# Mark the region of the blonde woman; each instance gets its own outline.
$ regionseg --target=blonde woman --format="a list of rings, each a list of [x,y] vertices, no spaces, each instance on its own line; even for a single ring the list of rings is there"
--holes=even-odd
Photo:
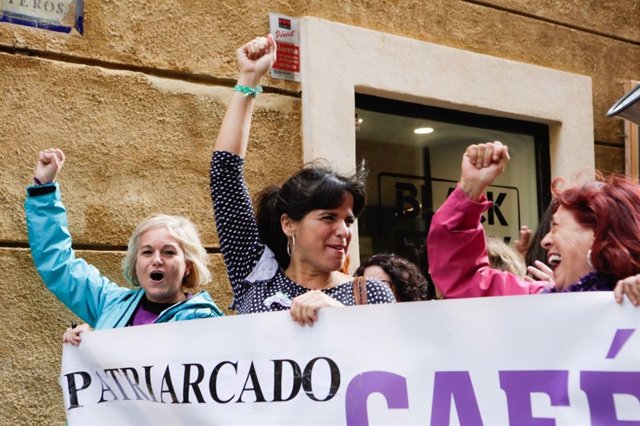
[[[524,278],[527,272],[525,263],[517,251],[504,242],[502,239],[494,236],[487,236],[486,241],[486,245],[489,262],[492,268],[499,270],[510,272],[520,277]]]
[[[112,282],[97,269],[82,259],[75,256],[68,228],[66,211],[61,199],[60,189],[55,180],[66,159],[60,149],[49,149],[40,152],[35,169],[34,185],[27,189],[25,208],[31,253],[38,272],[47,288],[64,304],[91,327],[98,329],[113,328],[221,316],[221,312],[206,291],[196,292],[198,287],[209,282],[212,277],[207,267],[207,256],[194,226],[187,218],[165,215],[155,215],[140,223],[129,240],[127,255],[123,263],[124,278],[131,284],[139,288],[129,289]]]

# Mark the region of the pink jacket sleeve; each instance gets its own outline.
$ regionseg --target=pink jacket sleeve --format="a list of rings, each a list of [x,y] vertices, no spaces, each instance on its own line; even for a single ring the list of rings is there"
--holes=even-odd
[[[458,186],[434,215],[427,240],[430,274],[436,286],[444,298],[457,298],[489,296],[531,294],[540,292],[546,288],[543,282],[529,282],[511,273],[492,269],[489,264],[486,246],[485,234],[480,222],[482,212],[489,208],[490,204],[484,196],[480,202],[471,201]]]

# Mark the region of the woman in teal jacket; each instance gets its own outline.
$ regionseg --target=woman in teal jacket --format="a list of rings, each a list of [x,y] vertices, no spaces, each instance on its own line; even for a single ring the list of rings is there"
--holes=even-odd
[[[68,228],[66,211],[62,203],[59,186],[55,180],[64,162],[64,155],[60,149],[50,149],[41,152],[36,165],[34,180],[35,184],[27,189],[25,208],[31,253],[37,270],[48,289],[75,314],[94,328],[99,329],[223,316],[207,292],[203,291],[193,294],[195,288],[212,280],[207,265],[207,254],[201,244],[195,226],[187,219],[178,216],[156,215],[144,221],[138,226],[129,240],[128,251],[123,264],[124,275],[129,283],[141,288],[131,289],[122,287],[106,278],[100,271],[82,259],[75,257]]]

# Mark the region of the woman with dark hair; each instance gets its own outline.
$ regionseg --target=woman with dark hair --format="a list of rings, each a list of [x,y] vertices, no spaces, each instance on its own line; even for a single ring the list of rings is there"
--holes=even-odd
[[[359,168],[357,172],[350,176],[343,176],[317,161],[306,165],[287,180],[281,187],[273,186],[267,187],[259,193],[256,199],[257,212],[256,218],[260,235],[267,246],[272,250],[279,265],[285,270],[289,265],[291,260],[291,252],[296,243],[295,235],[287,236],[282,228],[282,216],[285,215],[293,221],[301,221],[311,210],[332,209],[341,205],[346,197],[351,199],[353,204],[352,209],[353,217],[349,219],[350,223],[364,211],[366,190],[365,185],[366,173],[363,167]]]
[[[355,272],[354,277],[363,276],[369,278],[373,278],[383,282],[390,287],[397,301],[403,302],[428,300],[428,284],[426,279],[423,275],[413,263],[397,255],[384,253],[374,255],[362,262]]]
[[[640,204],[640,184],[625,177],[613,176],[599,181],[561,189],[562,179],[553,181],[554,204],[550,230],[542,240],[541,245],[547,252],[547,261],[553,273],[553,287],[547,289],[549,282],[525,280],[510,273],[489,268],[484,232],[480,223],[481,213],[489,207],[483,192],[505,168],[509,160],[508,147],[497,142],[469,146],[463,156],[461,179],[456,189],[434,215],[428,239],[430,271],[436,285],[446,298],[562,292],[613,290],[621,279],[640,273],[640,214],[637,208]],[[628,294],[633,303],[637,302],[637,287],[627,281],[621,284],[616,294]]]
[[[552,215],[556,208],[555,204],[556,200],[553,200],[546,209],[539,221],[534,233],[526,226],[522,226],[520,230],[520,239],[515,242],[515,247],[517,251],[523,259],[528,273],[528,277],[548,281],[552,281],[553,272],[545,262],[547,261],[547,251],[541,244],[542,240],[551,229],[551,225]]]
[[[548,206],[540,220],[537,227],[530,240],[529,245],[524,254],[524,260],[526,265],[536,265],[536,262],[545,262],[547,259],[547,254],[545,248],[541,245],[542,239],[550,232],[553,212],[558,208],[555,204],[555,199]]]
[[[258,198],[257,219],[254,214],[243,174],[244,158],[247,149],[254,99],[262,90],[258,84],[276,59],[276,44],[271,35],[254,39],[237,50],[239,78],[217,137],[211,165],[211,191],[219,239],[234,294],[234,300],[231,307],[241,314],[290,309],[291,317],[301,324],[311,325],[316,319],[317,310],[322,307],[352,305],[356,303],[353,278],[339,271],[345,260],[352,233],[351,226],[365,206],[364,172],[358,171],[352,176],[343,176],[317,164],[308,165],[288,179],[281,188],[273,187],[262,192]],[[388,303],[394,301],[393,293],[383,283],[367,279],[366,288],[369,303]]]

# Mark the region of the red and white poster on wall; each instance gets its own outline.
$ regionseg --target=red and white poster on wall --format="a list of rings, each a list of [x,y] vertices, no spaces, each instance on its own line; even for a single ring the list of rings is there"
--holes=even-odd
[[[271,77],[276,78],[294,81],[300,81],[300,54],[299,31],[299,19],[275,13],[269,13],[270,31],[274,37],[277,44],[277,60],[271,70]]]

